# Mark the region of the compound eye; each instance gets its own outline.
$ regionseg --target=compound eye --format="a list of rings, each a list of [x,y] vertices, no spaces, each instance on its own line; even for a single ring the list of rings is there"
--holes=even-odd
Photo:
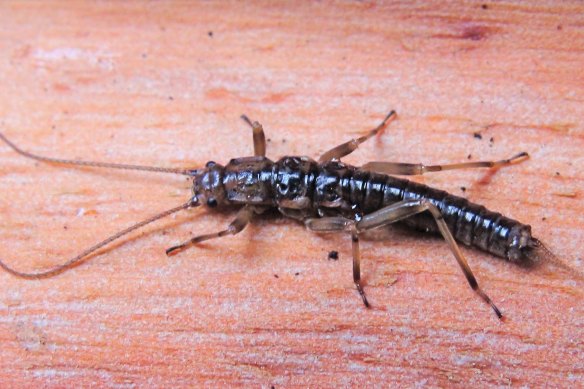
[[[214,198],[209,198],[207,201],[207,206],[209,206],[211,208],[215,208],[218,204],[216,199]]]
[[[217,164],[213,161],[208,161],[205,166],[208,168],[211,167],[215,166]]]

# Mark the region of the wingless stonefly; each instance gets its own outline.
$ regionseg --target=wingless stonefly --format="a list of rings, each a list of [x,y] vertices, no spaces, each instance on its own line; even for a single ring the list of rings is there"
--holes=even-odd
[[[523,161],[530,157],[524,151],[508,159],[451,164],[431,165],[385,162],[370,162],[360,167],[344,164],[340,159],[356,150],[361,144],[377,134],[397,115],[392,110],[378,126],[364,135],[328,150],[317,161],[305,156],[285,156],[275,162],[265,157],[266,141],[262,125],[242,115],[242,119],[249,124],[253,131],[254,156],[236,158],[223,165],[210,161],[201,169],[180,169],[109,163],[69,160],[40,156],[21,149],[0,133],[0,139],[22,156],[39,161],[64,165],[133,170],[184,175],[192,178],[192,194],[186,203],[158,214],[122,230],[89,248],[62,264],[48,270],[35,273],[20,272],[0,260],[0,268],[20,278],[36,279],[54,276],[74,266],[99,249],[127,234],[157,220],[183,210],[204,205],[210,208],[239,207],[234,220],[222,231],[200,235],[166,250],[166,255],[173,255],[197,243],[241,232],[254,216],[274,207],[286,217],[300,220],[309,230],[321,233],[339,232],[350,234],[352,238],[353,280],[365,306],[370,307],[360,279],[360,261],[359,236],[366,231],[398,222],[414,229],[442,235],[471,287],[494,311],[499,319],[503,318],[502,313],[478,284],[457,242],[477,248],[512,262],[521,263],[543,257],[553,258],[553,254],[537,239],[531,235],[531,227],[455,195],[392,175],[416,175],[447,170],[474,168],[499,168]]]

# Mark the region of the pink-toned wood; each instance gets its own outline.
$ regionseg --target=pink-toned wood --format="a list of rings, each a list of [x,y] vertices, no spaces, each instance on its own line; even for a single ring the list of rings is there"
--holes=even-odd
[[[531,160],[496,172],[474,170],[436,173],[419,180],[463,196],[532,225],[534,233],[571,266],[581,269],[584,216],[584,5],[577,1],[550,1],[521,2],[355,2],[201,2],[1,2],[0,7],[0,130],[27,150],[53,156],[169,166],[198,166],[210,159],[224,161],[253,153],[251,131],[238,117],[242,112],[263,124],[269,138],[268,155],[303,154],[314,156],[377,124],[391,107],[400,115],[384,133],[345,160],[359,165],[373,159],[431,163],[503,158],[528,150]],[[555,269],[526,270],[471,249],[463,249],[479,281],[507,316],[504,324],[472,293],[443,241],[397,230],[362,242],[363,274],[372,309],[366,310],[352,284],[349,236],[315,236],[295,222],[274,216],[258,220],[238,236],[212,241],[174,257],[166,257],[163,250],[198,233],[217,230],[230,221],[233,215],[197,210],[154,224],[70,271],[50,279],[28,282],[0,272],[0,386],[213,386],[338,387],[388,384],[475,387],[489,385],[576,387],[584,381],[584,311],[582,283]],[[182,177],[55,167],[26,160],[0,144],[0,230],[2,259],[21,270],[39,270],[57,264],[119,229],[187,200],[190,186]],[[327,260],[329,250],[339,250],[340,261]]]

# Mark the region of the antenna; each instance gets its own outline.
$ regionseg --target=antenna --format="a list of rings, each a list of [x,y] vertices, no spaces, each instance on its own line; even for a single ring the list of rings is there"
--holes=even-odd
[[[96,244],[85,250],[76,256],[70,259],[64,263],[56,266],[48,270],[35,273],[28,273],[15,270],[0,260],[0,268],[15,276],[26,279],[38,279],[51,277],[61,273],[77,265],[85,260],[88,256],[110,243],[138,229],[158,220],[185,209],[200,205],[191,199],[190,201],[177,207],[168,210],[155,215],[116,233]]]
[[[81,166],[105,168],[131,170],[147,171],[161,173],[167,173],[192,176],[191,170],[183,169],[158,167],[137,165],[128,164],[108,163],[89,161],[80,161],[56,158],[40,156],[23,150],[10,141],[0,132],[0,139],[16,152],[24,157],[43,162],[61,164]]]

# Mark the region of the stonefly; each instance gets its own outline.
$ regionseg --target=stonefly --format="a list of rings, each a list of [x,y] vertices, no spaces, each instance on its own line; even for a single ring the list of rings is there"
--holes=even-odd
[[[501,168],[530,158],[524,151],[508,159],[454,164],[430,165],[389,162],[370,162],[360,167],[344,164],[340,159],[356,150],[358,146],[380,132],[397,114],[392,110],[379,125],[362,136],[339,145],[325,152],[317,161],[305,156],[285,156],[275,162],[265,157],[266,141],[262,126],[244,115],[240,116],[253,130],[254,156],[236,158],[223,165],[211,161],[199,169],[182,169],[60,159],[41,156],[22,150],[0,133],[0,139],[22,156],[39,161],[64,165],[146,171],[184,175],[192,178],[192,194],[187,202],[135,224],[105,239],[58,266],[36,273],[21,272],[0,261],[0,268],[20,278],[36,279],[54,276],[72,267],[99,249],[123,236],[148,224],[185,209],[206,205],[210,208],[231,206],[238,208],[235,218],[223,231],[200,235],[166,250],[166,255],[174,255],[197,243],[241,232],[254,216],[275,208],[284,216],[299,220],[310,230],[321,233],[342,232],[352,236],[353,280],[365,306],[369,305],[361,283],[359,237],[363,232],[398,222],[415,229],[442,235],[463,272],[470,286],[494,311],[501,320],[503,315],[486,293],[480,288],[457,242],[465,244],[517,263],[534,259],[539,255],[553,256],[542,243],[531,235],[531,227],[455,195],[392,175],[416,175],[447,170],[473,168]]]

